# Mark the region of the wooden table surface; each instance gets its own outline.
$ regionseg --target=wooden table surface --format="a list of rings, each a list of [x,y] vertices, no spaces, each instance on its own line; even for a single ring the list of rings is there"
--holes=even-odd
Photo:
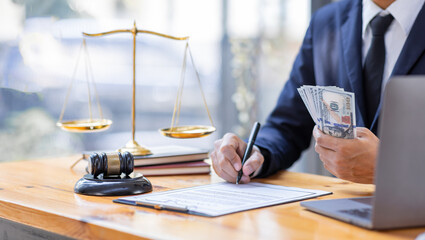
[[[421,233],[425,232],[425,228],[418,228],[387,231],[370,231],[323,216],[316,214],[305,209],[297,202],[253,210],[212,218],[112,203],[116,197],[96,197],[74,194],[73,189],[75,182],[84,175],[85,162],[81,162],[71,171],[70,166],[79,156],[63,158],[4,163],[0,164],[0,217],[36,228],[78,239],[141,239],[145,238],[166,239],[324,239],[413,239]],[[288,186],[333,191],[333,195],[325,196],[318,199],[370,196],[374,190],[374,186],[357,184],[329,177],[283,171],[269,178],[255,180],[260,182]],[[149,177],[154,192],[206,184],[223,181],[214,174],[208,175],[174,176],[170,177]]]

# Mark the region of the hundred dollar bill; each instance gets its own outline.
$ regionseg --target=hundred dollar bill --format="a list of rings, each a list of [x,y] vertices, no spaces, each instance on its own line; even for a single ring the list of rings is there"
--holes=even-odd
[[[355,128],[356,119],[355,112],[355,102],[354,93],[346,92],[341,88],[334,86],[318,86],[304,85],[297,89],[307,109],[316,125],[325,133],[335,137],[346,138],[356,138]]]
[[[337,137],[342,138],[352,139],[356,137],[355,132],[355,125],[356,121],[355,116],[355,98],[354,93],[348,92],[343,92],[335,89],[319,87],[318,90],[319,110],[321,118],[321,121],[319,122],[321,130],[325,133],[329,135]]]
[[[317,86],[305,85],[300,88],[304,91],[304,94],[306,97],[308,104],[307,108],[310,108],[312,118],[316,124],[317,125],[318,125],[320,120],[320,116],[318,110],[318,103],[316,99],[317,93],[316,95]]]
[[[308,111],[313,120],[316,124],[317,126],[318,122],[318,119],[316,115],[315,109],[311,109],[310,104],[308,97],[309,96],[305,93],[305,89],[299,88],[297,89],[304,103],[305,104]]]

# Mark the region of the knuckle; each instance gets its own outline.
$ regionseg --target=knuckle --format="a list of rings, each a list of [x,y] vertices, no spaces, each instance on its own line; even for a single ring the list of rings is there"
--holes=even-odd
[[[220,147],[223,140],[221,139],[219,139],[214,142],[214,146],[215,148],[219,148]]]
[[[232,139],[236,137],[237,136],[233,133],[226,133],[223,138],[228,139]]]
[[[324,137],[318,136],[315,137],[316,143],[316,145],[322,145],[324,141],[323,138]]]
[[[341,157],[337,155],[332,159],[332,160],[337,167],[340,168],[341,164],[342,166],[343,161]]]
[[[257,160],[259,159],[254,159],[252,160],[246,164],[245,165],[251,169],[253,171],[255,171],[260,165],[259,161]]]
[[[231,140],[237,142],[239,139],[235,134],[233,134],[229,137],[230,139]]]
[[[222,160],[218,162],[218,166],[219,166],[221,170],[225,168],[226,164],[227,163],[223,160]]]
[[[319,152],[320,151],[320,147],[316,141],[315,146],[316,147],[314,147],[316,152]]]
[[[261,154],[258,159],[258,164],[261,165],[264,163],[264,158]]]
[[[254,157],[253,162],[253,163],[257,165],[257,166],[261,166],[259,165],[263,164],[264,160],[264,157],[260,154],[258,154]]]
[[[217,175],[221,176],[222,172],[222,170],[215,165],[217,164],[213,164],[213,168],[214,170],[217,174]]]
[[[230,145],[224,145],[220,147],[220,152],[224,154],[227,153],[234,151],[234,148]]]
[[[232,133],[229,133],[227,138],[230,143],[238,144],[240,140],[238,136]]]

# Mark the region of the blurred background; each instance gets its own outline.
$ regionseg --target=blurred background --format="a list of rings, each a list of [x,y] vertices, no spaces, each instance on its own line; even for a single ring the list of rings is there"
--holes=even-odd
[[[254,121],[265,122],[266,117],[274,106],[279,93],[286,81],[308,25],[311,13],[332,0],[158,0],[154,1],[142,0],[0,0],[0,161],[15,161],[75,154],[88,150],[116,149],[122,147],[131,137],[132,63],[132,34],[124,33],[94,38],[85,37],[92,71],[87,72],[86,61],[77,60],[83,37],[82,32],[95,33],[120,29],[131,29],[135,20],[139,29],[154,31],[179,37],[190,36],[189,42],[207,101],[217,132],[205,138],[186,140],[165,138],[157,130],[170,126],[181,73],[185,46],[185,42],[172,40],[144,34],[137,34],[136,73],[136,140],[147,147],[168,144],[191,145],[209,149],[213,149],[213,142],[227,132],[234,132],[243,138],[247,137]],[[104,117],[113,120],[111,128],[106,131],[97,133],[68,133],[56,127],[74,71],[76,73],[64,114],[64,120],[88,118],[89,114],[86,74],[92,74]],[[180,119],[182,125],[208,125],[209,121],[196,78],[193,64],[189,61],[187,65]],[[306,152],[291,170],[326,174],[312,149]],[[99,117],[93,86],[91,98],[94,117]]]

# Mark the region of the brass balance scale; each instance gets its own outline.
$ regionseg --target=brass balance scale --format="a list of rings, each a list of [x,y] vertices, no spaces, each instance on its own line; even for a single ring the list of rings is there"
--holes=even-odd
[[[198,72],[195,66],[190,48],[188,43],[189,37],[176,37],[156,32],[137,29],[135,21],[133,29],[124,29],[92,34],[87,33],[83,33],[84,36],[91,37],[98,37],[118,33],[131,33],[133,36],[133,71],[132,94],[132,139],[123,147],[117,151],[123,152],[127,151],[135,155],[147,155],[152,154],[150,150],[138,144],[135,140],[135,130],[136,126],[135,121],[136,85],[136,80],[135,76],[136,72],[135,64],[136,60],[136,35],[139,33],[151,34],[174,40],[182,41],[186,41],[186,44],[177,96],[174,107],[172,119],[170,127],[159,130],[162,135],[173,138],[197,138],[207,136],[216,130],[213,123],[202,88]],[[108,129],[112,123],[112,121],[103,117],[96,89],[94,83],[94,79],[91,74],[90,78],[88,72],[92,72],[89,57],[85,40],[83,39],[73,76],[65,100],[57,126],[61,127],[64,130],[74,132],[91,132],[102,131]],[[209,118],[211,126],[198,125],[180,126],[178,124],[180,113],[186,67],[187,57],[188,52],[195,71],[198,84],[203,100],[203,102]],[[69,120],[64,121],[63,118],[66,107],[78,65],[78,63],[82,50],[87,58],[86,63],[86,76],[88,91],[89,119]],[[93,83],[100,118],[93,118],[92,113],[89,78]]]

